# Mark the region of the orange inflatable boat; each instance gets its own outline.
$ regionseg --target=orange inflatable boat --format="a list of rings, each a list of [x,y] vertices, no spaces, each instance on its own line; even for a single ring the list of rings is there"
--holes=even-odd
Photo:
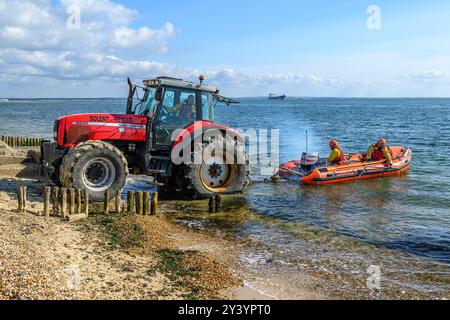
[[[346,155],[346,159],[343,163],[338,165],[328,164],[318,160],[315,164],[311,165],[312,161],[308,158],[305,162],[306,155],[304,154],[302,160],[297,160],[291,161],[282,165],[279,170],[278,175],[282,178],[298,180],[307,185],[319,185],[330,184],[367,179],[377,178],[400,175],[409,169],[411,165],[412,149],[400,146],[391,146],[390,149],[392,156],[392,166],[388,165],[385,160],[379,161],[363,161],[364,154],[359,153]]]

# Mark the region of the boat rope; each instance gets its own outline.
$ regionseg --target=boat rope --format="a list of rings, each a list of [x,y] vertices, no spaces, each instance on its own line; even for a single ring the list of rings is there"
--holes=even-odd
[[[367,169],[368,167],[369,166],[365,166],[364,168],[358,176],[356,180],[356,181],[360,181],[359,180]]]
[[[302,176],[303,178],[304,176],[305,175],[301,173],[290,169],[289,168],[281,167],[280,170],[283,170],[288,172],[291,173]]]

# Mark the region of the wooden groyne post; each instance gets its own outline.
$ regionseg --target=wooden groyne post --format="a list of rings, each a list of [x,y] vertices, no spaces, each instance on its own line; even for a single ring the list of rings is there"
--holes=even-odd
[[[80,189],[76,189],[76,212],[77,214],[81,214],[82,212],[82,190]]]
[[[141,191],[139,191],[135,193],[136,199],[135,198],[136,206],[136,214],[138,215],[142,215],[143,211],[143,205],[142,207],[143,201],[143,192]]]
[[[47,185],[44,189],[44,215],[45,217],[49,217],[50,215],[50,204],[51,192],[51,188],[48,186]]]
[[[67,207],[67,201],[68,197],[67,188],[61,188],[61,205],[60,203],[61,209],[61,216],[65,218],[66,217],[68,216]]]
[[[222,199],[220,195],[216,195],[215,198],[215,212],[220,212],[221,208]]]
[[[52,211],[53,216],[58,216],[59,210],[59,188],[57,187],[53,187],[52,191],[53,209],[53,213]]]
[[[25,186],[18,186],[17,189],[18,207],[18,212],[21,213],[25,213],[27,210],[27,187]]]
[[[151,198],[151,202],[150,209],[151,215],[158,215],[158,192],[153,192]]]
[[[75,213],[76,196],[76,192],[74,188],[70,188],[69,191],[69,215],[74,215]]]
[[[143,215],[149,215],[151,214],[150,205],[150,193],[148,192],[144,192],[143,195]]]
[[[208,209],[210,213],[214,212],[215,210],[215,204],[214,195],[210,195],[208,205]]]
[[[120,213],[121,205],[121,193],[120,191],[116,191],[115,196],[115,202],[114,200],[115,206],[115,211],[116,213]]]
[[[127,196],[127,209],[129,214],[133,214],[135,212],[134,209],[134,204],[135,192],[133,191],[128,191]]]
[[[18,208],[17,210],[20,214],[21,213],[23,209],[22,208],[22,186],[18,186],[17,189]]]
[[[24,186],[22,188],[22,208],[24,214],[27,210],[27,188],[28,187]]]
[[[103,205],[104,209],[104,214],[107,215],[109,214],[109,190],[106,190],[104,193],[104,201]]]

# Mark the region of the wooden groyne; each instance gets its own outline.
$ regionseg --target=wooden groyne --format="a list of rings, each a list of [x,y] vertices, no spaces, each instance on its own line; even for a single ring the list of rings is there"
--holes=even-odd
[[[209,199],[208,206],[210,214],[211,213],[216,213],[221,211],[222,201],[222,197],[219,195],[211,195]]]
[[[4,136],[0,136],[0,141],[2,141],[8,145],[9,146],[14,148],[17,147],[39,147],[41,144],[43,140],[42,138],[22,137]]]
[[[63,218],[69,221],[76,221],[87,218],[90,212],[90,208],[89,193],[85,190],[70,188],[62,188],[55,186],[46,186],[43,190],[43,211],[35,214],[47,217],[54,216]],[[159,210],[158,199],[158,192],[134,191],[128,191],[126,201],[122,201],[121,192],[116,192],[112,200],[108,189],[104,194],[104,199],[100,203],[100,213],[107,215],[114,213],[126,215],[140,215],[147,216],[151,215],[156,216]],[[27,186],[17,186],[18,212],[23,213],[27,212]],[[210,213],[217,213],[222,211],[222,195],[210,195],[208,203],[208,209]],[[97,208],[96,213],[99,213]]]
[[[149,193],[151,192],[133,191],[128,191],[127,196],[127,204],[126,209],[123,203],[123,211],[125,211],[129,214],[146,215],[158,215],[158,192]]]
[[[46,186],[43,190],[43,211],[35,214],[47,217],[60,217],[70,221],[76,221],[85,219],[89,216],[90,208],[89,193],[85,190],[70,188],[62,188],[54,186]],[[107,215],[112,212],[125,214],[150,215],[158,215],[158,193],[128,191],[127,195],[127,200],[126,204],[122,201],[120,192],[116,192],[114,198],[114,210],[111,210],[111,203],[109,191],[105,191],[104,195],[103,206],[103,214]],[[18,207],[17,212],[22,213],[27,212],[27,186],[18,186],[17,191]]]

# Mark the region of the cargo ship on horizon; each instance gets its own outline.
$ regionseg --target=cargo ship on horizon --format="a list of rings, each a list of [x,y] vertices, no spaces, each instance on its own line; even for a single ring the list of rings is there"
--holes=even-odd
[[[272,94],[273,93],[269,94],[269,100],[284,100],[286,99],[286,95],[280,95]]]

